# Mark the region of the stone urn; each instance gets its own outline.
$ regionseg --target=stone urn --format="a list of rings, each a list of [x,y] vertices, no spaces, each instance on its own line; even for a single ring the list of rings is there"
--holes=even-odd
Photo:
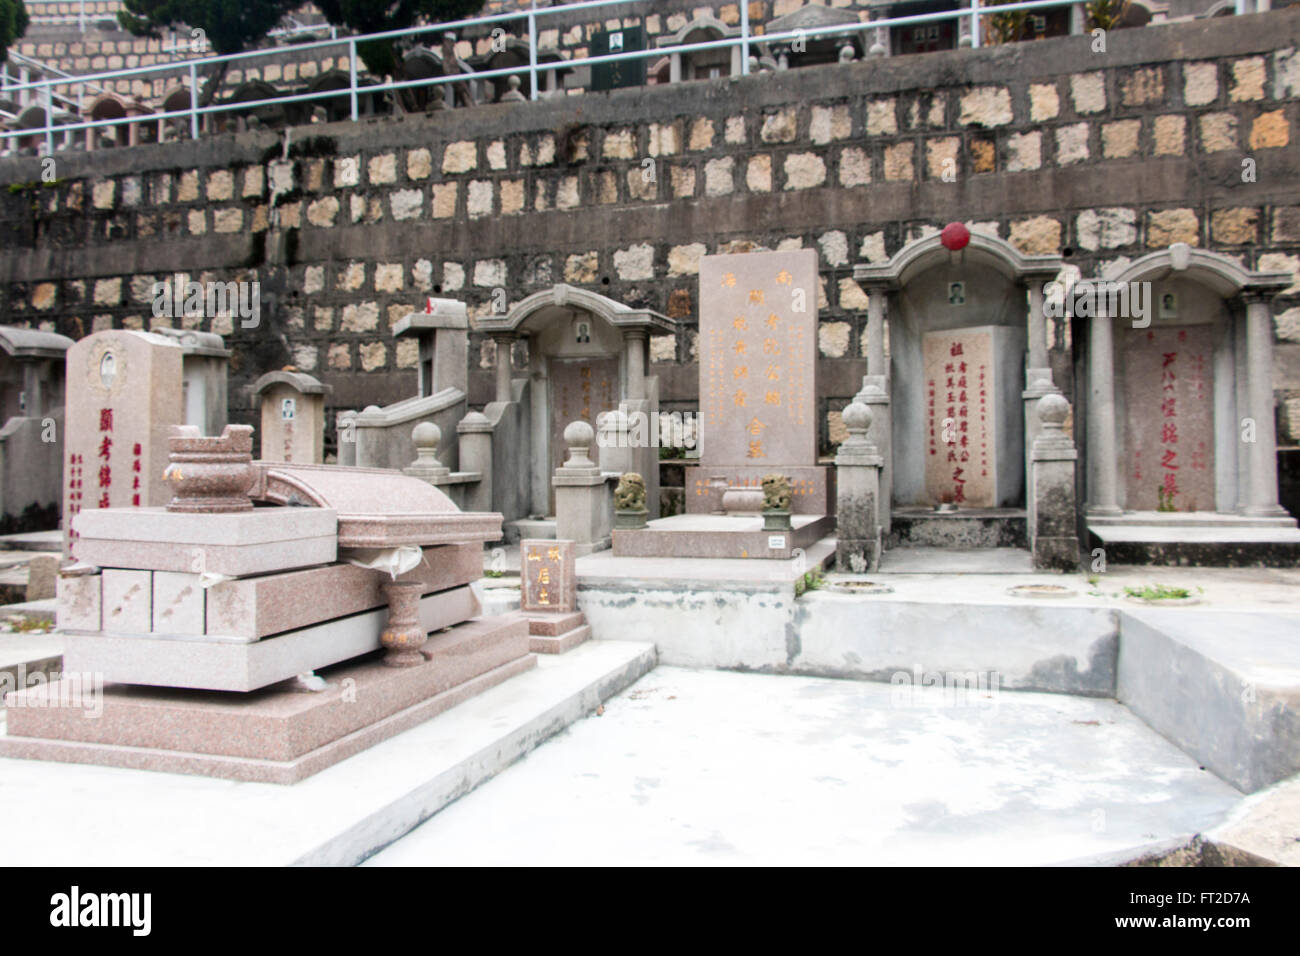
[[[426,642],[427,636],[419,620],[419,603],[424,584],[418,581],[389,581],[381,587],[388,601],[388,619],[380,638],[386,652],[383,662],[386,666],[405,667],[418,665],[426,661],[420,649]]]
[[[227,425],[220,437],[204,437],[196,426],[173,426],[169,442],[169,463],[162,476],[173,490],[173,496],[167,507],[167,511],[195,513],[226,513],[247,511],[253,508],[248,492],[254,480],[251,456],[253,427],[246,425]]]
[[[732,486],[725,491],[722,497],[722,511],[728,515],[757,515],[762,511],[764,498],[762,489],[758,487]]]

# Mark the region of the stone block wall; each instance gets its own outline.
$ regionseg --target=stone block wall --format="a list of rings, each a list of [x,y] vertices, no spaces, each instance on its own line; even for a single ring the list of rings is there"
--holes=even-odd
[[[826,446],[834,413],[857,391],[864,365],[866,298],[851,276],[854,262],[877,262],[955,218],[998,234],[1028,253],[1059,253],[1083,275],[1179,240],[1221,251],[1254,268],[1300,272],[1300,171],[1293,139],[1300,116],[1300,11],[1282,10],[1256,16],[1151,27],[1114,34],[1107,53],[1094,53],[1088,36],[830,66],[731,80],[695,82],[421,116],[313,126],[290,137],[263,132],[57,158],[58,182],[42,186],[40,159],[0,160],[0,244],[0,323],[46,327],[77,338],[98,327],[190,324],[229,336],[235,386],[290,363],[334,385],[331,409],[386,403],[414,392],[414,343],[392,340],[390,326],[430,294],[463,298],[473,318],[560,281],[678,318],[679,334],[653,338],[650,353],[666,407],[690,408],[697,399],[696,282],[701,254],[749,249],[815,247],[820,254],[820,416]],[[152,283],[179,273],[194,279],[257,279],[270,302],[256,330],[226,316],[171,320],[151,314]],[[1300,278],[1277,303],[1278,379],[1286,428],[1300,431]],[[494,349],[477,334],[471,340],[471,403],[490,401]],[[1069,367],[1070,329],[1059,324],[1050,331],[1055,366]],[[252,421],[251,407],[232,386],[232,421]]]

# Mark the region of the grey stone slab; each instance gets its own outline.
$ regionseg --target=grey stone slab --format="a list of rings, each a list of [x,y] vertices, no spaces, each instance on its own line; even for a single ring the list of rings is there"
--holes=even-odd
[[[1227,781],[1248,793],[1300,772],[1300,615],[1260,614],[1193,609],[1123,611],[1118,669],[1118,697],[1135,713]]]

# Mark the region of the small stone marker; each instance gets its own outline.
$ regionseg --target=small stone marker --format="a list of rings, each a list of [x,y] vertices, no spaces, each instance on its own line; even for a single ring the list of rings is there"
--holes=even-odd
[[[576,609],[575,549],[573,541],[548,539],[526,539],[521,541],[521,609],[525,611],[568,612]]]
[[[311,376],[300,372],[274,371],[262,375],[252,387],[261,404],[260,460],[318,464],[322,462],[325,419],[324,398],[331,388]]]

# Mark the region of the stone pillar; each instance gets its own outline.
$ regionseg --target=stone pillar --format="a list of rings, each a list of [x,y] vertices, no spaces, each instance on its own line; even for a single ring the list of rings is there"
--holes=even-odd
[[[1089,394],[1087,431],[1088,453],[1088,515],[1121,515],[1117,497],[1118,463],[1116,442],[1117,428],[1114,392],[1114,369],[1113,320],[1108,314],[1092,317],[1089,334]]]
[[[885,355],[884,336],[884,315],[886,291],[881,288],[871,288],[868,293],[868,317],[867,334],[868,356],[868,375],[878,378],[885,378],[888,374]]]
[[[1246,444],[1245,506],[1242,514],[1263,517],[1284,517],[1289,514],[1278,504],[1278,483],[1276,449],[1275,411],[1273,389],[1273,325],[1269,300],[1262,296],[1251,296],[1246,299],[1246,343],[1248,376],[1246,413],[1255,421],[1255,442]]]
[[[595,437],[594,430],[584,421],[571,422],[564,430],[564,439],[570,452],[564,464],[556,469],[552,482],[555,490],[556,508],[556,538],[574,540],[576,553],[580,556],[608,548],[611,544],[613,502],[611,489],[599,467],[588,454]]]
[[[854,401],[842,411],[842,420],[850,435],[840,446],[835,460],[836,472],[837,571],[863,573],[878,570],[881,548],[881,527],[879,522],[880,472],[883,461],[876,448],[866,437],[873,417],[866,405]]]
[[[1028,387],[1022,392],[1025,436],[1024,456],[1025,462],[1025,497],[1028,519],[1031,525],[1033,520],[1034,497],[1032,481],[1033,477],[1033,445],[1041,431],[1040,406],[1041,400],[1048,395],[1059,395],[1061,390],[1050,381],[1050,370],[1027,369],[1027,375],[1046,373],[1048,377],[1040,377],[1031,381]]]
[[[631,442],[629,418],[622,409],[615,409],[598,415],[597,428],[598,460],[601,471],[621,474],[630,471],[637,471]]]
[[[512,401],[511,386],[511,350],[514,336],[510,335],[498,335],[493,337],[496,347],[495,386],[495,402],[508,402]]]
[[[1087,19],[1086,6],[1084,3],[1076,3],[1071,6],[1069,10],[1069,34],[1076,35],[1084,33]]]
[[[869,428],[867,437],[882,460],[879,482],[879,493],[877,507],[877,519],[886,537],[890,532],[892,525],[892,421],[891,400],[887,388],[888,379],[883,376],[864,376],[863,388],[854,398],[854,402],[869,407]]]
[[[469,412],[457,425],[460,471],[480,474],[480,479],[466,490],[463,510],[474,512],[487,512],[492,510],[493,459],[492,454],[492,441],[493,425],[486,416],[478,412]]]
[[[1033,382],[1040,378],[1046,378],[1050,383],[1051,373],[1048,355],[1046,329],[1046,318],[1044,312],[1045,295],[1042,288],[1030,282],[1027,289],[1029,304],[1027,332],[1029,370],[1026,379],[1027,386],[1032,386]],[[1041,371],[1046,374],[1035,374]]]
[[[1039,400],[1037,409],[1041,427],[1032,449],[1032,515],[1028,527],[1034,569],[1076,571],[1080,565],[1075,492],[1075,466],[1077,452],[1072,442],[1064,433],[1063,425],[1069,413],[1069,403],[1060,394],[1048,394]]]
[[[625,329],[623,333],[627,382],[626,398],[635,401],[645,399],[645,376],[647,333],[644,328]]]
[[[337,464],[341,466],[356,466],[356,432],[355,421],[358,414],[355,410],[339,411],[335,416],[337,447]]]

